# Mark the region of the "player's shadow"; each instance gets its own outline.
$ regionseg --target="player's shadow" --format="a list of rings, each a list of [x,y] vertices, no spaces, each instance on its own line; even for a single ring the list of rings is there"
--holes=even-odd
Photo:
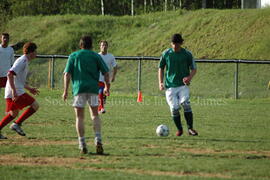
[[[85,155],[98,156],[109,156],[111,154],[107,153],[99,154],[93,152],[89,152]]]
[[[147,140],[162,139],[168,139],[169,137],[170,136],[164,137],[157,137],[153,136],[153,137],[148,136],[140,137],[130,137],[116,136],[111,137],[113,136],[107,137],[109,139],[121,139],[126,140],[124,139],[129,140],[133,140],[131,139],[136,140]]]
[[[116,136],[109,136],[105,138],[110,139],[115,139],[120,140],[118,139],[127,140],[168,140],[168,139],[172,140],[191,141],[196,141],[215,142],[222,142],[241,143],[257,143],[261,142],[270,143],[270,140],[262,139],[257,140],[251,139],[233,139],[215,138],[208,138],[204,136],[195,136],[191,137],[187,136],[176,137],[172,137],[172,135],[170,136],[165,137],[151,136],[146,136],[134,137]],[[57,141],[60,140],[69,140],[74,141],[72,140],[77,140],[77,137],[75,136],[71,136],[73,137],[46,137],[45,139]],[[26,138],[31,139],[41,139],[38,137],[29,136]],[[91,136],[90,137],[86,137],[87,139],[91,139],[95,138]]]
[[[139,137],[128,137],[115,136],[111,137],[106,137],[109,139],[115,139],[132,140],[166,140],[171,139],[176,140],[193,141],[198,141],[215,142],[221,142],[244,143],[252,143],[265,142],[269,143],[270,142],[269,140],[265,140],[243,139],[225,139],[211,138],[207,138],[199,136],[190,137],[186,136],[178,137],[173,137],[169,136],[165,137],[154,137],[156,136],[151,137],[147,136]]]

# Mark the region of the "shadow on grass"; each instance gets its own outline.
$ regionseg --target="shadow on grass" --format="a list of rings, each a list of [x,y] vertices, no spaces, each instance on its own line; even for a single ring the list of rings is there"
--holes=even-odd
[[[270,143],[270,140],[260,139],[256,140],[252,139],[233,139],[211,138],[207,138],[199,136],[193,137],[184,136],[180,137],[173,137],[169,136],[165,137],[151,136],[153,137],[147,136],[132,137],[116,136],[106,136],[104,137],[108,139],[127,140],[172,140],[191,141],[198,142],[196,141],[215,142],[222,142],[241,143]],[[56,140],[54,141],[63,140],[77,140],[77,138],[76,136],[70,137],[66,136],[58,137],[52,137],[54,136],[44,138],[29,136],[31,137],[27,137],[28,139],[39,140],[47,139],[48,140]],[[94,139],[94,137],[93,136],[89,136],[85,138],[88,139]]]
[[[113,137],[106,137],[109,139],[115,139],[132,140],[167,140],[171,139],[176,140],[193,141],[198,141],[215,142],[230,142],[247,143],[260,143],[258,142],[270,143],[270,140],[256,140],[248,139],[244,140],[236,139],[226,139],[208,138],[210,139],[204,138],[199,137],[201,136],[191,137],[169,137],[171,136],[165,137],[147,137],[149,136],[141,137],[127,137],[115,136]]]

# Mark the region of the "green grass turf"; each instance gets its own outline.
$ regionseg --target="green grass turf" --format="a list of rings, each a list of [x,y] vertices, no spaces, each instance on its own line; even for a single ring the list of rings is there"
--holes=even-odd
[[[27,134],[27,137],[20,137],[7,127],[2,130],[2,134],[6,135],[9,139],[0,141],[0,169],[1,179],[8,180],[15,179],[51,179],[57,177],[57,179],[84,179],[88,178],[103,179],[174,179],[180,178],[185,179],[269,179],[270,153],[270,135],[269,128],[270,106],[269,99],[240,100],[209,98],[192,98],[192,105],[195,119],[194,124],[199,133],[198,137],[188,136],[186,131],[181,138],[174,135],[176,129],[170,117],[170,112],[163,96],[143,96],[143,103],[137,103],[135,96],[120,94],[113,94],[109,97],[106,105],[107,113],[102,115],[103,124],[102,128],[105,156],[98,156],[94,155],[92,123],[86,111],[86,134],[87,142],[90,153],[86,155],[79,155],[75,126],[74,113],[69,101],[65,104],[61,99],[61,91],[56,90],[52,91],[45,89],[41,89],[41,94],[36,98],[41,106],[39,111],[24,123],[22,127]],[[170,129],[170,135],[166,137],[157,137],[154,130],[160,124],[167,124]],[[4,101],[1,100],[0,113],[2,118],[4,114]],[[182,117],[183,127],[187,127]]]

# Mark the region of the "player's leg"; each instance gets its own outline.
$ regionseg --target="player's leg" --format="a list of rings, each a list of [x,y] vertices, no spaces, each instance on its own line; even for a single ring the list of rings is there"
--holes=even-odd
[[[3,88],[5,88],[7,80],[7,77],[0,77],[0,92],[1,94],[1,89],[6,90]],[[6,115],[9,113],[5,112],[5,116]]]
[[[76,119],[76,128],[78,139],[80,152],[83,154],[87,154],[88,150],[87,149],[87,145],[86,145],[84,133],[85,133],[84,128],[84,108],[86,101],[86,95],[84,94],[78,94],[78,95],[74,97],[74,100],[73,105],[75,113]]]
[[[37,101],[34,101],[30,106],[29,108],[24,111],[21,115],[21,116],[14,122],[18,124],[22,124],[22,122],[23,122],[35,113],[39,108],[39,103],[38,105]]]
[[[79,148],[81,151],[81,153],[86,154],[88,152],[87,148],[84,133],[85,135],[84,126],[84,108],[75,107],[74,110],[75,110],[76,120],[76,128],[79,144]]]
[[[184,116],[187,124],[188,130],[189,135],[195,136],[199,134],[193,129],[193,116],[192,109],[190,103],[189,87],[187,86],[181,86],[180,95],[179,93],[180,98],[180,102],[184,110]]]
[[[31,116],[38,110],[39,106],[36,100],[32,97],[26,93],[22,95],[21,95],[15,103],[16,105],[19,109],[23,109],[24,107],[31,106],[23,112],[20,116],[9,128],[17,132],[19,135],[24,136],[26,135],[22,129],[21,127],[23,122]]]
[[[103,154],[102,140],[101,133],[101,120],[99,116],[98,109],[98,97],[95,95],[91,95],[89,101],[88,100],[90,112],[91,118],[93,122],[93,128],[95,136],[94,142],[96,146],[96,153],[99,154]]]
[[[105,85],[103,82],[99,82],[99,91],[98,98],[99,102],[98,111],[100,114],[103,113],[105,113],[104,102],[104,93],[103,93]]]
[[[178,130],[176,133],[176,136],[181,136],[183,132],[183,130],[181,122],[181,118],[179,110],[180,109],[179,102],[179,98],[177,94],[178,88],[170,88],[166,90],[166,98],[167,102],[170,107],[170,110],[172,118]]]
[[[7,80],[7,77],[0,77],[0,91],[1,89],[1,88],[5,88]]]
[[[3,128],[14,119],[15,119],[18,114],[19,111],[14,104],[14,103],[11,98],[7,98],[9,99],[6,99],[6,115],[0,122],[0,139],[6,139],[6,137],[1,134],[1,129]]]

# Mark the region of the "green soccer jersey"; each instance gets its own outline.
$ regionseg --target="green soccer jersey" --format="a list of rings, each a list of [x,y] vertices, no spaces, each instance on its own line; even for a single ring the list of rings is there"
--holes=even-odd
[[[178,52],[174,52],[174,51],[171,47],[163,52],[161,57],[160,59],[159,68],[165,69],[164,68],[166,67],[165,83],[165,87],[167,88],[174,87],[178,87],[184,85],[183,80],[183,78],[189,76],[190,74],[190,70],[195,69],[196,69],[196,65],[192,55],[191,52],[183,48]]]
[[[67,62],[66,67],[64,71],[71,74],[72,82],[72,91],[74,96],[78,95],[80,93],[91,93],[98,94],[98,90],[99,90],[98,84],[100,72],[105,73],[109,71],[108,67],[107,66],[102,59],[100,55],[90,50],[82,49],[80,50],[75,52],[70,55]]]

